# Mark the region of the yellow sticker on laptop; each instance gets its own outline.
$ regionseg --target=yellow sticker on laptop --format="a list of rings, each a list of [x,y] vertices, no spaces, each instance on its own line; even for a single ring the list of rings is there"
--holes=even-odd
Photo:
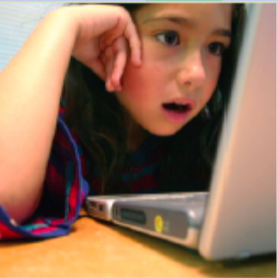
[[[159,233],[161,233],[163,229],[163,220],[161,216],[159,215],[157,215],[154,220],[155,230]]]

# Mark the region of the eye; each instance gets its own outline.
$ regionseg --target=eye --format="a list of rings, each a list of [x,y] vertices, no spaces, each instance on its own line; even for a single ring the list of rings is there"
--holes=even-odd
[[[179,36],[176,32],[172,31],[165,31],[167,32],[160,33],[156,35],[157,40],[161,42],[166,45],[171,46],[175,46],[179,44]]]
[[[207,50],[209,52],[212,54],[217,56],[221,56],[224,52],[226,48],[222,43],[220,43],[214,42],[216,43],[212,43],[208,45]]]

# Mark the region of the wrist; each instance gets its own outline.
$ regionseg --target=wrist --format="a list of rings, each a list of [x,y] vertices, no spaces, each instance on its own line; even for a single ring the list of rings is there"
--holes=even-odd
[[[49,39],[57,40],[61,43],[63,48],[67,48],[67,45],[70,49],[70,53],[71,53],[78,35],[79,30],[76,16],[73,11],[69,6],[64,6],[66,7],[61,7],[49,13],[44,19],[42,23],[43,24],[47,25],[49,30],[51,30],[51,36],[49,36]]]

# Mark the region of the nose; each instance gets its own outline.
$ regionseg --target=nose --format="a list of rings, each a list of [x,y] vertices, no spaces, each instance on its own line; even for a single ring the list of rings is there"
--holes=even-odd
[[[195,50],[189,54],[184,57],[182,57],[182,60],[180,68],[178,72],[178,77],[177,75],[178,83],[182,86],[186,86],[188,90],[192,90],[202,86],[204,84],[206,77],[206,71],[204,62],[203,55],[200,50]]]

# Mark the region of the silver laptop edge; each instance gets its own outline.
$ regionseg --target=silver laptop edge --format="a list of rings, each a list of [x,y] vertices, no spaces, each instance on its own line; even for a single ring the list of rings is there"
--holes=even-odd
[[[251,19],[247,24],[240,55],[241,60],[235,77],[232,96],[220,141],[214,174],[211,184],[210,197],[200,236],[199,253],[207,259],[214,260],[233,257],[243,258],[276,251],[276,114],[276,4],[253,4]],[[257,99],[260,99],[260,108],[257,104]],[[239,254],[236,246],[240,245]],[[251,154],[247,147],[251,146]]]
[[[127,223],[125,223],[121,221],[113,220],[113,224],[114,223],[120,226],[126,227],[133,230],[148,234],[148,235],[163,239],[168,241],[171,242],[193,249],[197,249],[198,245],[199,231],[200,230],[192,227],[188,227],[186,237],[184,238],[179,238],[181,239],[172,236],[160,233],[154,232],[156,231],[147,230],[138,226],[131,225]]]
[[[100,219],[107,221],[112,221],[112,209],[114,202],[118,200],[122,201],[137,200],[144,199],[142,200],[150,199],[154,199],[171,198],[177,195],[182,196],[193,194],[200,195],[207,195],[207,192],[179,192],[177,193],[173,192],[170,193],[160,194],[154,193],[156,194],[125,194],[115,195],[93,196],[88,196],[85,201],[85,208],[88,213],[93,216]]]

